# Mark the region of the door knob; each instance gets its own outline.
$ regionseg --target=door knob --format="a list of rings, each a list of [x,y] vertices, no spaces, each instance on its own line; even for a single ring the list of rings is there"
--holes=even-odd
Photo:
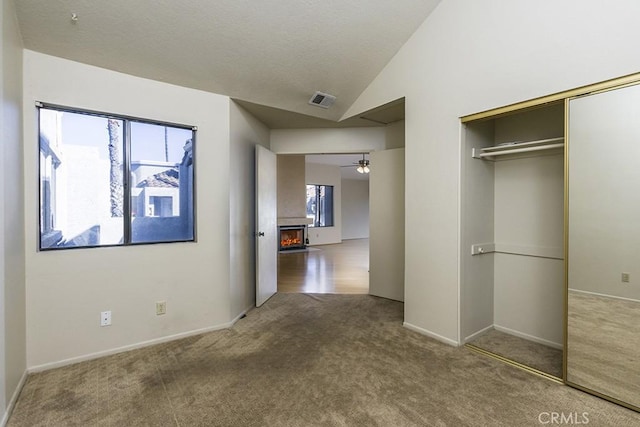
[[[264,232],[259,232],[257,233],[258,237],[262,237],[266,235],[265,234]]]

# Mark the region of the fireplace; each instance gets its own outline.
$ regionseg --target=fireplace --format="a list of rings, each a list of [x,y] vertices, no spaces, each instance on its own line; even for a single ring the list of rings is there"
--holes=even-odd
[[[305,233],[306,225],[297,225],[293,226],[279,226],[279,250],[283,251],[295,249],[302,249],[306,248],[305,239]]]

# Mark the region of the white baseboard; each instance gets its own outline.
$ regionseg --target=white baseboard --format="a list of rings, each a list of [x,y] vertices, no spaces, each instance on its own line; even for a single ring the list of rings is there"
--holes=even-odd
[[[404,321],[403,326],[410,330],[414,331],[449,345],[459,347],[459,343],[456,341],[427,330],[416,326]]]
[[[5,411],[4,415],[0,421],[0,427],[4,427],[8,421],[14,408],[18,398],[26,381],[28,374],[29,373],[25,370],[22,375],[19,382],[14,391]]]
[[[245,309],[233,319],[231,321],[229,327],[233,325],[247,314],[249,310],[250,310],[256,307],[255,306],[251,306]]]
[[[569,289],[570,292],[573,292],[583,294],[600,297],[610,298],[620,300],[633,302],[637,303],[640,302],[640,300],[618,296],[599,293],[589,291],[574,289]]]
[[[554,348],[562,350],[564,346],[560,343],[558,343],[541,338],[508,328],[497,325],[494,325],[495,330],[511,335],[544,345]]]
[[[205,333],[229,328],[245,313],[241,313],[237,318],[230,322],[215,326],[198,329],[158,338],[137,343],[116,348],[88,354],[59,361],[47,363],[30,367],[27,370],[28,374],[52,369],[98,358],[154,345]]]
[[[470,335],[464,339],[464,343],[466,343],[480,336],[493,329],[494,329],[494,325],[490,325]]]

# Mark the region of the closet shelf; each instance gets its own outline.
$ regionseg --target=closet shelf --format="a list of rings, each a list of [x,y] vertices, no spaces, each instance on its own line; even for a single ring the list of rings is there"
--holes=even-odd
[[[524,153],[538,151],[555,149],[564,147],[564,137],[559,137],[555,138],[524,142],[514,142],[502,144],[496,146],[481,148],[482,149],[472,148],[472,157],[478,159],[483,159],[492,160],[494,157],[506,155]]]

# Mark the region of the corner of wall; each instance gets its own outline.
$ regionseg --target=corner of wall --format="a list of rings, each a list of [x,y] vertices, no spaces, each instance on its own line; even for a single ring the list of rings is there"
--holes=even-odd
[[[238,104],[230,100],[230,181],[229,185],[230,211],[230,279],[229,283],[230,291],[230,313],[231,325],[238,320],[255,305],[255,253],[254,249],[255,209],[255,148],[257,144],[268,148],[270,139],[270,129]]]
[[[0,190],[0,204],[2,211],[0,215],[0,225],[3,229],[0,245],[0,276],[1,284],[0,311],[3,315],[0,319],[0,360],[1,366],[0,403],[1,425],[5,425],[26,378],[26,334],[24,229],[23,160],[23,112],[22,80],[23,44],[18,24],[14,1],[4,0],[2,4],[1,24],[0,31],[2,35],[0,72],[0,139],[4,142],[0,158],[0,168],[3,179],[3,186]]]

